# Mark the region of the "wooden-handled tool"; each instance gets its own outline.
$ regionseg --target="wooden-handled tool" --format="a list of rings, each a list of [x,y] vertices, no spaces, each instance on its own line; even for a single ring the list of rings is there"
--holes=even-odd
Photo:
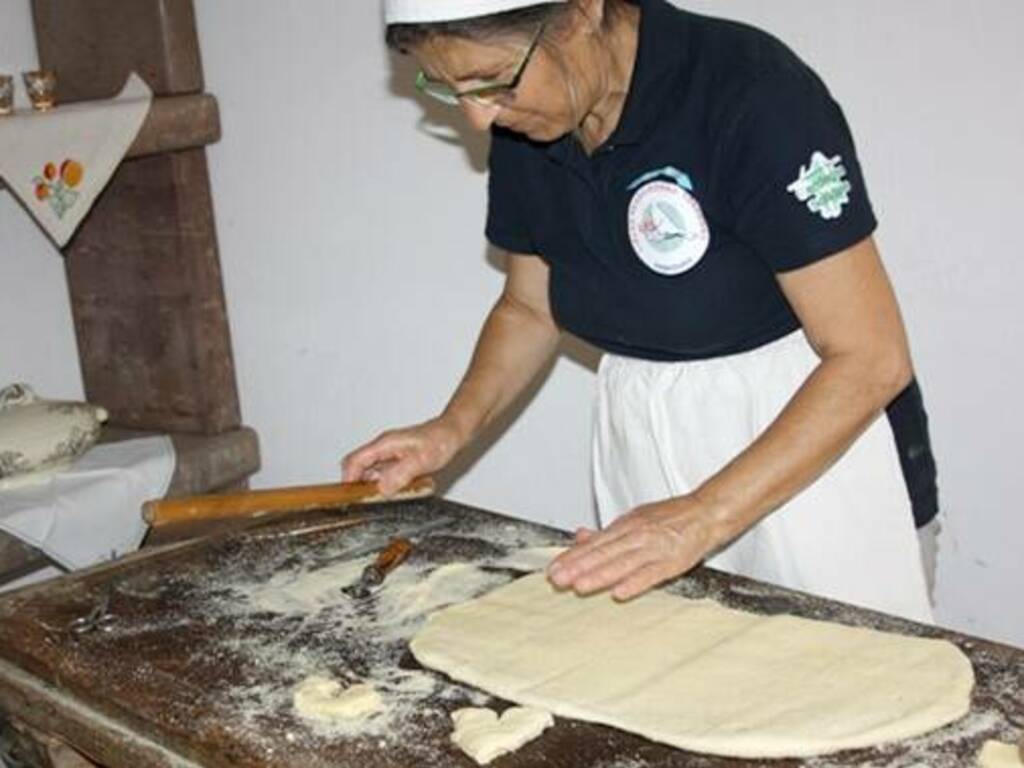
[[[407,539],[398,537],[392,539],[384,550],[380,552],[374,562],[365,568],[359,580],[342,590],[347,594],[358,599],[362,599],[370,595],[370,589],[382,584],[386,576],[403,562],[412,551],[414,545]]]
[[[269,514],[295,512],[395,500],[406,500],[428,497],[434,493],[435,487],[432,478],[425,477],[415,480],[392,497],[383,497],[375,483],[341,483],[307,486],[301,486],[227,494],[196,496],[186,498],[148,501],[142,509],[143,518],[154,527],[175,523],[232,518],[258,517]]]

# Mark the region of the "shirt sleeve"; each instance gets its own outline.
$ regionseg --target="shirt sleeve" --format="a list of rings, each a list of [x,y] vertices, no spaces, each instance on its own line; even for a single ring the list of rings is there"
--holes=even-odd
[[[850,130],[841,109],[814,74],[790,72],[765,77],[755,83],[742,103],[725,143],[723,160],[727,175],[726,193],[735,216],[736,233],[776,272],[792,271],[847,249],[870,235],[877,227]]]
[[[517,164],[522,163],[517,158],[519,147],[515,139],[496,127],[493,131],[489,158],[488,207],[485,235],[489,242],[497,247],[513,253],[533,254],[537,252],[534,239],[530,232],[521,198],[521,185],[516,182],[520,175],[517,171]]]

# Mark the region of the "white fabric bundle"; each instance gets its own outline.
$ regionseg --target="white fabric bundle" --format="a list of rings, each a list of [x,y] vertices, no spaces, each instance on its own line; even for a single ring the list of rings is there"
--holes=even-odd
[[[176,461],[172,443],[165,435],[98,445],[69,468],[38,483],[0,492],[0,529],[43,551],[49,558],[69,570],[85,568],[110,558],[131,552],[138,548],[147,530],[140,511],[143,502],[165,496],[173,475]]]
[[[485,16],[539,4],[543,2],[564,2],[568,0],[385,0],[385,20],[387,24],[404,23],[424,23],[454,21]]]

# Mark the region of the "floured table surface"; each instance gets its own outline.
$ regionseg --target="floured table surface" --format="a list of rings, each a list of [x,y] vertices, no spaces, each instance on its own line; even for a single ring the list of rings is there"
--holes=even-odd
[[[529,550],[565,544],[564,533],[438,499],[329,513],[315,513],[161,552],[25,590],[0,600],[0,708],[29,723],[60,729],[71,742],[100,756],[113,768],[195,764],[255,768],[472,766],[472,762],[450,745],[451,712],[466,705],[503,708],[505,703],[419,668],[406,648],[428,611],[484,593],[530,569]],[[969,716],[929,736],[897,744],[807,760],[747,761],[699,756],[664,747],[613,729],[561,719],[538,740],[493,763],[500,768],[670,768],[685,766],[927,766],[938,768],[970,765],[985,739],[1017,740],[1024,729],[1024,652],[703,569],[669,586],[670,591],[691,598],[709,597],[729,606],[758,613],[784,613],[954,641],[971,658],[978,680]],[[306,720],[292,709],[293,688],[313,674],[350,682],[373,681],[384,699],[384,712],[344,726]],[[412,538],[416,551],[371,598],[359,602],[339,591],[396,534]],[[110,609],[119,619],[112,631],[71,638],[66,626],[113,586]],[[317,526],[343,520],[352,524],[318,531]],[[113,729],[121,746],[109,746]],[[92,739],[90,728],[109,735]]]

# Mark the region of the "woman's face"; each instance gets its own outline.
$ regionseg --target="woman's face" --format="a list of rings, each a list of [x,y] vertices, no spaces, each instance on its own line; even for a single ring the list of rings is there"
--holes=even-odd
[[[553,141],[572,131],[580,120],[574,113],[569,76],[564,65],[554,59],[543,44],[535,49],[526,66],[515,90],[501,95],[493,104],[481,104],[469,98],[460,99],[460,107],[474,128],[486,130],[494,124],[527,136],[535,141]],[[456,37],[438,37],[429,39],[411,52],[428,78],[443,82],[456,91],[465,91],[487,83],[512,81],[530,45],[530,39],[480,42]]]

